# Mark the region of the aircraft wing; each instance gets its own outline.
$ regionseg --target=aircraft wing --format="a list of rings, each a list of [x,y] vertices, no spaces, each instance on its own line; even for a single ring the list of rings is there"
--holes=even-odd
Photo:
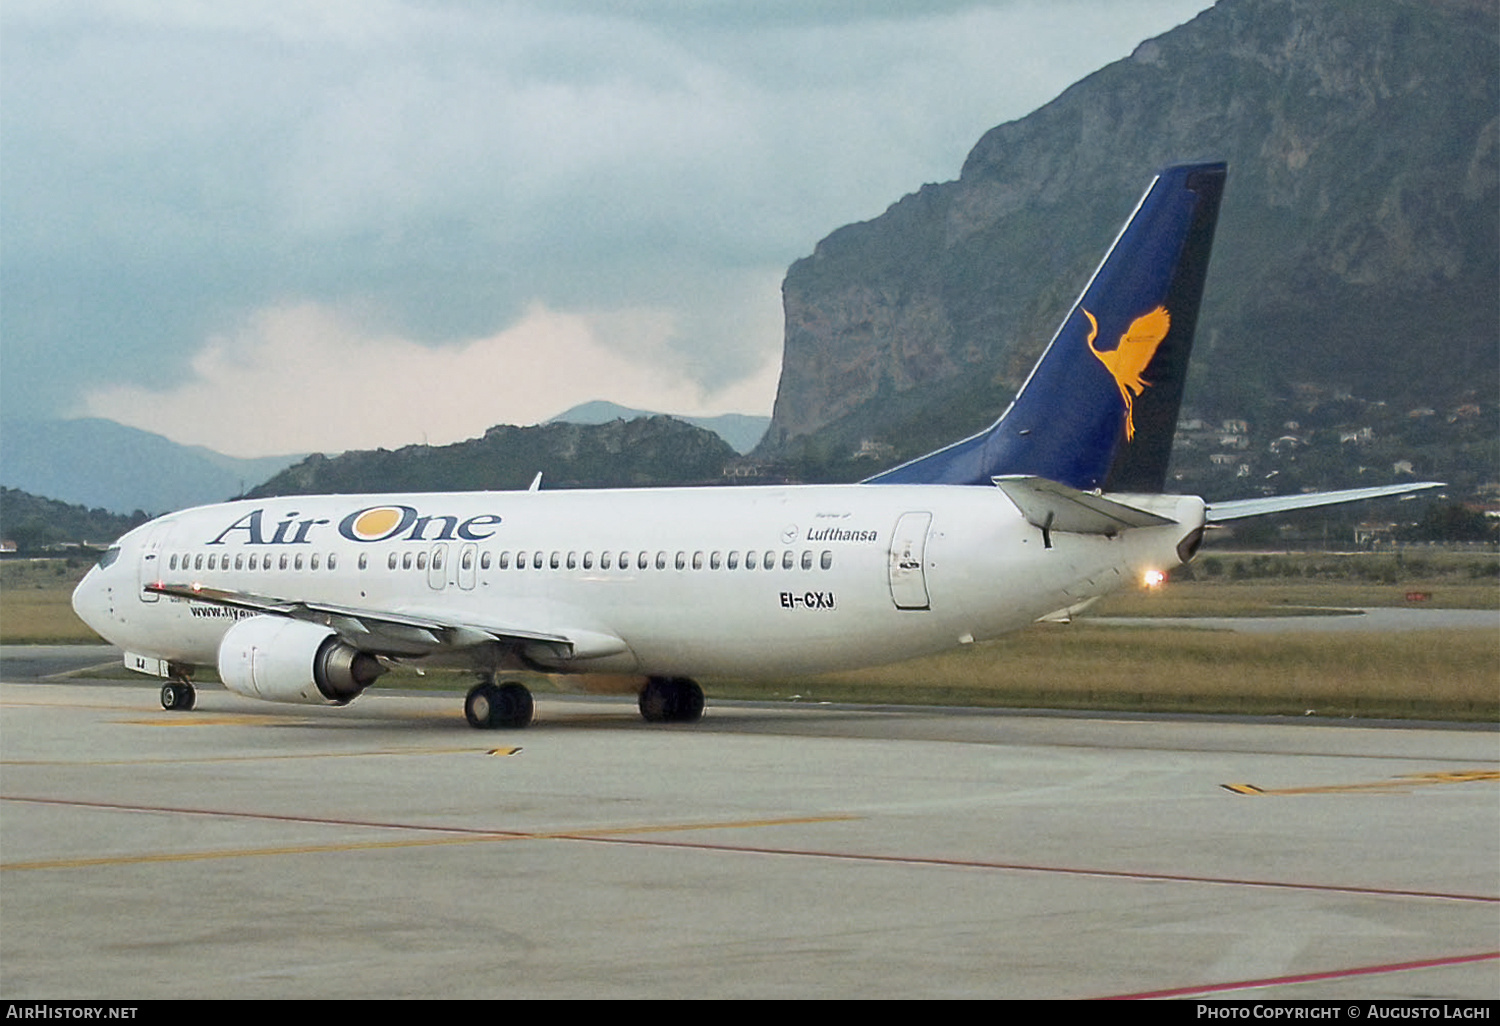
[[[1415,483],[1261,498],[1208,503],[1206,520],[1210,524],[1280,512],[1411,493],[1444,486],[1443,482],[1420,482]]]
[[[378,610],[313,601],[293,600],[201,586],[155,582],[144,585],[147,591],[209,604],[320,623],[333,628],[348,643],[359,650],[383,654],[417,655],[494,643],[564,660],[601,657],[627,651],[625,641],[610,633],[593,630],[548,631],[509,622],[493,622],[471,617],[462,620],[417,609]]]

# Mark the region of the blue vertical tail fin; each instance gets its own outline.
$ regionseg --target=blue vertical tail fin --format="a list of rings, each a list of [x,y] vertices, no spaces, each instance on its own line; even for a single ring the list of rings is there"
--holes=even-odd
[[[987,484],[1002,475],[1038,476],[1083,491],[1159,492],[1163,489],[1227,168],[1220,162],[1176,165],[1159,172],[1005,414],[986,431],[867,479],[867,483]]]

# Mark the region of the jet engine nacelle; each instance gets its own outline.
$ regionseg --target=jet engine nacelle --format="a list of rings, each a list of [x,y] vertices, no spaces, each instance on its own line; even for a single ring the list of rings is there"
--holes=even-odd
[[[226,688],[240,695],[271,701],[310,704],[346,705],[385,670],[376,658],[341,641],[330,627],[311,622],[270,615],[257,615],[235,623],[224,635],[218,651],[218,672]]]

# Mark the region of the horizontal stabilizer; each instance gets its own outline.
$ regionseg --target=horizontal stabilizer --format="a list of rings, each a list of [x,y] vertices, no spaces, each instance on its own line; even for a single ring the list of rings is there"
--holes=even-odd
[[[1281,496],[1210,503],[1207,510],[1207,522],[1215,523],[1305,508],[1310,508],[1375,498],[1401,495],[1444,486],[1443,482],[1422,482],[1416,483]]]
[[[1171,519],[1094,494],[1082,492],[1042,478],[1026,476],[1003,476],[994,478],[994,484],[1006,494],[1030,523],[1043,530],[1085,534],[1116,535],[1126,528],[1159,526],[1174,523]]]

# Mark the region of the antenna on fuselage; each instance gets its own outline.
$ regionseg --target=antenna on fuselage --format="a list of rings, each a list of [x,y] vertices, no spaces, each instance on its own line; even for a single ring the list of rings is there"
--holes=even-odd
[[[538,471],[532,481],[527,490],[531,492],[535,492],[539,491],[543,475],[543,472]]]

